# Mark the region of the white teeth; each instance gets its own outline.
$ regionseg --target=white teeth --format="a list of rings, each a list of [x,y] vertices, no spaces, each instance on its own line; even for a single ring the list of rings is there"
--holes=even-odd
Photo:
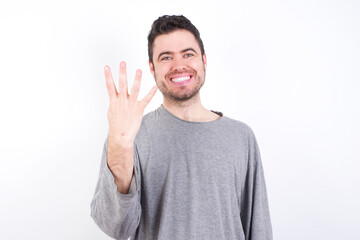
[[[187,76],[185,77],[176,78],[170,79],[174,82],[179,82],[184,81],[190,79],[190,76]]]

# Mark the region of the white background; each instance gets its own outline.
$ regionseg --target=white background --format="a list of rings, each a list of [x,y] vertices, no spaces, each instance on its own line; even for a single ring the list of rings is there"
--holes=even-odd
[[[316,0],[294,1],[279,0],[229,1],[202,1],[188,0],[172,2],[168,0],[143,1],[0,1],[0,109],[1,113],[0,136],[0,239],[109,239],[95,224],[90,217],[90,204],[97,180],[102,148],[107,132],[107,113],[108,100],[103,73],[103,66],[109,64],[117,80],[119,61],[127,61],[130,85],[137,68],[143,69],[142,97],[155,84],[147,64],[147,35],[152,22],[162,14],[185,14],[197,27],[201,33],[208,59],[207,78],[201,94],[205,107],[223,112],[227,116],[243,121],[253,128],[260,146],[268,189],[274,235],[276,240],[355,239],[360,235],[359,221],[360,183],[360,105],[360,72],[360,3],[356,0]],[[145,112],[153,110],[161,104],[162,98],[159,91]]]

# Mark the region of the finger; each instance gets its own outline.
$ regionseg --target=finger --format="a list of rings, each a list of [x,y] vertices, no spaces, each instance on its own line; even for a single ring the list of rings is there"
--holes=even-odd
[[[110,67],[106,65],[104,68],[105,77],[106,81],[106,85],[110,100],[115,97],[117,93],[116,89],[112,76],[111,72]]]
[[[145,108],[151,100],[155,94],[158,88],[157,86],[154,86],[149,92],[140,102]]]
[[[121,62],[120,65],[119,82],[119,94],[120,96],[123,100],[127,98],[128,94],[127,79],[126,67],[126,63],[125,62]]]
[[[131,101],[135,101],[137,100],[140,89],[141,78],[142,76],[142,72],[139,68],[136,72],[135,78],[131,91],[130,99]]]

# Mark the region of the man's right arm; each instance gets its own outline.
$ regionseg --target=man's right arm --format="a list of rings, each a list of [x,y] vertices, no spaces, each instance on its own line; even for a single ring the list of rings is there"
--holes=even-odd
[[[127,194],[129,190],[131,181],[133,177],[134,161],[133,162],[134,156],[134,143],[130,146],[123,146],[119,144],[111,142],[110,138],[109,140],[107,150],[107,159],[108,167],[111,172],[114,178],[114,183],[116,184],[118,192],[123,194]],[[117,165],[116,162],[120,162]],[[109,166],[113,166],[111,169]],[[115,162],[115,164],[112,163]]]
[[[140,164],[134,148],[135,138],[139,130],[145,108],[155,94],[158,87],[154,86],[146,96],[140,101],[137,100],[140,88],[141,76],[141,71],[137,70],[130,96],[128,92],[125,61],[120,64],[119,84],[119,91],[117,91],[109,67],[105,66],[105,72],[106,84],[109,96],[110,102],[108,113],[109,133],[108,138],[104,147],[99,178],[95,193],[94,198],[91,204],[92,216],[101,229],[110,236],[117,239],[127,239],[135,232],[139,222],[141,213],[141,209],[139,197],[140,185],[140,173],[134,172],[134,164]]]
[[[111,237],[117,239],[127,239],[134,234],[139,224],[141,215],[140,194],[140,187],[141,180],[140,172],[132,173],[127,193],[121,193],[118,189],[119,187],[115,184],[116,180],[107,164],[108,154],[108,139],[104,145],[99,176],[94,196],[91,205],[91,215],[95,222],[101,230]],[[134,165],[138,164],[138,158],[136,155],[134,159]]]

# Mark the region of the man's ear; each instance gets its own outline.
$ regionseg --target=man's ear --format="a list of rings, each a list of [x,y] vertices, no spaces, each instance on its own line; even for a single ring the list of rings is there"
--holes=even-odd
[[[154,72],[154,68],[153,64],[149,59],[149,64],[150,70],[153,76],[154,77],[155,77]]]
[[[203,61],[205,69],[206,71],[207,64],[207,60],[205,52],[203,55]]]

